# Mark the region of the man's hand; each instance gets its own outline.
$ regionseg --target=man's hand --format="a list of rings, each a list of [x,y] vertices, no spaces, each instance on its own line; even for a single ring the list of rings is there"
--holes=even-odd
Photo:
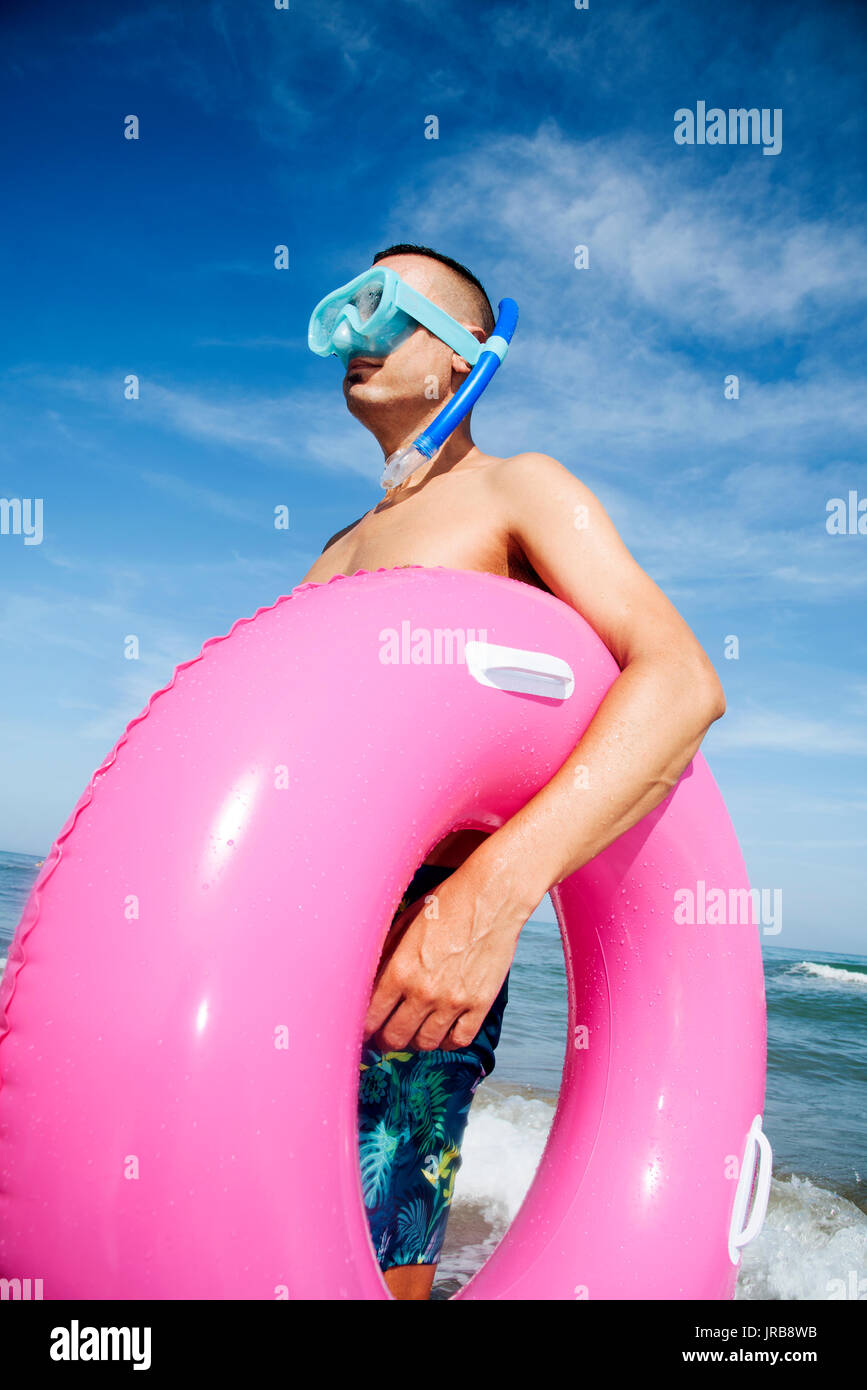
[[[382,1049],[450,1050],[464,1048],[476,1037],[510,967],[519,933],[533,908],[490,881],[484,884],[472,871],[472,857],[434,891],[406,909],[394,923],[387,937],[364,1027],[365,1040]]]

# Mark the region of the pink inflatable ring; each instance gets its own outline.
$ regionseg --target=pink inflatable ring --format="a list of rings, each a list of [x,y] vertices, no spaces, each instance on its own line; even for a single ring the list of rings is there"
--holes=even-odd
[[[418,863],[454,827],[497,828],[550,779],[572,751],[618,669],[586,622],[560,600],[515,581],[480,573],[412,566],[303,585],[203,647],[132,722],[87,788],[46,859],[16,934],[0,996],[0,1276],[42,1279],[45,1299],[388,1299],[369,1241],[358,1166],[356,1115],[361,1028],[386,927]],[[699,755],[658,810],[551,892],[563,936],[569,987],[569,1036],[557,1115],[530,1192],[502,1243],[458,1297],[485,1299],[723,1299],[732,1297],[741,1245],[760,1227],[771,1172],[761,1125],[765,1067],[764,982],[756,927],[681,924],[674,894],[702,883],[732,893],[749,889],[744,866],[720,793]]]

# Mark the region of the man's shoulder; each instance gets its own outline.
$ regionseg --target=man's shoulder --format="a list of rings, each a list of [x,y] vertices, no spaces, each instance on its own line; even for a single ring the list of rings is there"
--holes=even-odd
[[[519,495],[531,492],[542,486],[548,489],[559,484],[581,484],[575,474],[554,457],[540,452],[529,451],[502,458],[492,457],[488,473],[491,485],[501,491]]]
[[[527,451],[508,457],[494,460],[487,479],[491,506],[511,533],[519,537],[532,532],[539,536],[552,533],[563,516],[603,517],[607,515],[597,496],[578,476],[557,459],[541,452]]]

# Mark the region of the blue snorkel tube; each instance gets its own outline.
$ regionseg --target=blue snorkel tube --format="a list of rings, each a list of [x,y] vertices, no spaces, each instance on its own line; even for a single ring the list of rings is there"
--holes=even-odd
[[[479,357],[464,383],[433,421],[412,443],[388,457],[381,480],[382,487],[388,489],[398,486],[423,463],[430,460],[478,400],[504,359],[516,327],[518,318],[518,305],[510,297],[499,301],[497,318],[493,334],[485,341]]]

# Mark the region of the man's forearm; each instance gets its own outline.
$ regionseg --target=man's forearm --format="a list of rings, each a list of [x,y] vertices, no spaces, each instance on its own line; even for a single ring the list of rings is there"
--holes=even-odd
[[[555,776],[525,806],[475,850],[458,872],[477,881],[479,895],[499,901],[504,897],[529,914],[549,889],[589,861],[657,806],[672,789],[696,753],[710,724],[725,711],[720,684],[706,661],[661,659],[645,655],[630,662],[611,686],[578,745]]]

